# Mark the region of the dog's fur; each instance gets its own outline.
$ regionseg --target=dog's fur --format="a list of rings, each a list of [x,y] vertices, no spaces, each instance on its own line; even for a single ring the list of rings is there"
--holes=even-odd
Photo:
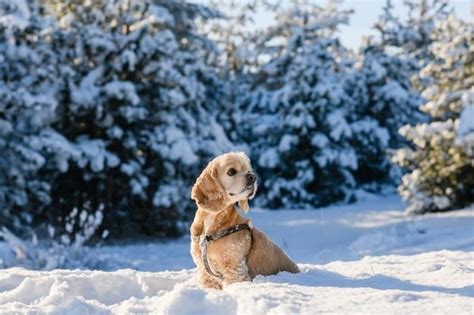
[[[211,269],[223,275],[222,279],[210,275],[203,266],[201,249],[199,243],[199,236],[214,233],[242,223],[252,224],[235,210],[234,204],[238,202],[242,210],[249,211],[248,200],[254,197],[257,188],[256,181],[250,182],[248,177],[252,177],[252,170],[249,159],[243,152],[230,152],[217,157],[209,163],[198,178],[192,189],[191,198],[196,201],[198,208],[190,230],[191,234],[191,254],[197,267],[199,283],[206,288],[221,289],[231,283],[243,281],[250,281],[257,275],[269,275],[284,271],[296,273],[300,272],[298,266],[276,245],[262,232],[255,228],[250,229],[254,240],[252,246],[249,231],[245,230],[239,231],[209,243],[208,248],[208,260]]]

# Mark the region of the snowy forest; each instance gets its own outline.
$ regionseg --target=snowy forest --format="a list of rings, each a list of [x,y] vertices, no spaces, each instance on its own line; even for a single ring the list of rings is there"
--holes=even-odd
[[[384,194],[398,189],[410,213],[417,214],[461,208],[474,202],[474,79],[473,24],[455,17],[448,1],[408,1],[409,18],[395,16],[392,3],[387,1],[373,29],[375,34],[365,37],[358,52],[341,45],[339,27],[350,22],[351,11],[340,9],[337,2],[322,5],[309,1],[282,3],[267,1],[201,3],[169,0],[77,1],[22,0],[0,1],[0,225],[8,235],[50,237],[66,244],[146,235],[156,237],[178,236],[186,231],[196,208],[190,197],[190,187],[211,157],[235,149],[249,154],[259,179],[259,192],[252,205],[272,209],[303,209],[355,202],[367,194]],[[252,31],[253,12],[260,9],[275,11],[275,23],[268,28]]]
[[[0,0],[0,314],[233,314],[240,315],[285,314],[474,314],[474,293],[474,2],[470,1],[471,18],[465,18],[469,0],[407,0],[353,1],[329,0]],[[246,203],[255,192],[253,173],[252,185],[236,195],[221,187],[229,202],[225,209],[211,215],[191,198],[191,189],[212,158],[234,150],[248,155],[259,186],[248,213],[233,204],[244,191]],[[294,269],[250,275],[252,254],[260,271],[286,257]],[[360,18],[370,20],[355,47],[345,40],[357,31]],[[213,231],[209,229],[225,215],[243,220]],[[218,233],[230,243],[218,252],[211,242]],[[203,288],[201,277],[222,286]],[[243,256],[233,270],[226,261]],[[231,282],[217,279],[226,272],[231,275]],[[208,228],[193,234],[192,220],[200,228]]]

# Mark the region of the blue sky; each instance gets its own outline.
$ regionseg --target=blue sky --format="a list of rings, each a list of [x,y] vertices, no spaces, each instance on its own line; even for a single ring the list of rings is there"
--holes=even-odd
[[[348,47],[355,49],[359,47],[362,37],[371,34],[371,28],[381,13],[386,0],[347,0],[342,2],[342,8],[350,8],[354,10],[350,21],[350,25],[341,28],[341,41]],[[471,4],[469,0],[451,0],[450,3],[454,8],[455,14],[465,20],[472,19]],[[272,12],[262,12],[257,13],[255,20],[257,27],[264,27],[273,23],[274,17]],[[393,0],[396,12],[403,17],[407,17],[407,12],[402,0]],[[325,5],[329,0],[311,0],[318,4]],[[283,3],[291,3],[291,0],[284,0]]]
[[[370,34],[372,25],[373,25],[382,11],[385,1],[381,0],[354,0],[352,1],[345,1],[344,6],[354,9],[354,13],[351,18],[350,25],[341,28],[341,41],[349,47],[354,48],[358,48],[363,35]],[[470,10],[471,5],[469,0],[451,0],[450,3],[454,8],[456,15],[467,21],[472,18]],[[407,16],[407,12],[402,0],[393,1],[397,13],[404,17]]]

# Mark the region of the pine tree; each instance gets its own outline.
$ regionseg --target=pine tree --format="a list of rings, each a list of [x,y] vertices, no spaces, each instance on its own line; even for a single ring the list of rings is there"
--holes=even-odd
[[[18,232],[24,232],[34,219],[50,203],[50,178],[39,176],[39,171],[46,163],[45,151],[51,148],[46,145],[43,149],[36,145],[44,139],[44,133],[56,134],[48,128],[56,118],[55,111],[58,105],[55,94],[59,87],[57,80],[58,73],[54,66],[58,60],[48,44],[55,29],[54,22],[44,16],[45,7],[35,2],[18,1],[10,2],[2,2],[0,4],[0,170],[0,226],[5,226]]]
[[[424,115],[420,112],[419,107],[422,103],[422,98],[419,92],[413,86],[412,78],[419,69],[416,59],[393,52],[393,47],[383,40],[387,35],[383,32],[375,36],[367,39],[363,45],[358,55],[358,59],[347,81],[346,88],[351,97],[357,104],[355,108],[356,116],[368,118],[368,123],[362,126],[365,130],[362,138],[357,139],[358,155],[361,163],[356,175],[360,184],[390,183],[399,179],[399,171],[390,162],[390,151],[394,150],[406,145],[406,140],[398,134],[398,129],[404,125],[417,123],[425,120]],[[368,139],[373,138],[370,146]],[[379,25],[384,23],[379,21]]]
[[[409,17],[405,21],[394,14],[394,7],[391,0],[386,0],[386,4],[383,12],[379,19],[376,23],[375,28],[380,35],[381,43],[383,47],[390,47],[394,50],[400,52],[418,62],[419,66],[423,66],[425,62],[431,58],[432,56],[429,46],[433,41],[433,32],[436,22],[447,17],[450,12],[450,7],[447,0],[410,0],[404,1],[405,8]]]
[[[260,58],[265,50],[266,35],[265,31],[256,30],[259,11],[278,12],[281,8],[281,2],[269,0],[253,0],[247,1],[231,0],[227,1],[207,0],[203,2],[212,7],[218,7],[221,13],[219,18],[204,21],[199,24],[204,34],[215,41],[219,50],[218,57],[215,61],[215,67],[221,80],[212,90],[214,94],[208,99],[218,100],[219,106],[216,118],[223,127],[228,135],[232,138],[236,149],[249,152],[249,146],[239,138],[238,131],[242,126],[238,125],[234,115],[240,115],[240,110],[237,106],[240,97],[248,91],[246,86],[252,81],[255,73],[264,63]]]
[[[214,102],[208,102],[210,86],[219,82],[204,57],[212,53],[214,43],[197,33],[195,21],[214,17],[215,13],[203,6],[179,1],[127,1],[113,2],[104,0],[84,3],[51,1],[49,4],[60,26],[54,38],[53,47],[60,60],[60,77],[65,86],[58,94],[59,116],[53,127],[63,136],[55,141],[59,144],[50,158],[61,172],[53,181],[51,189],[52,202],[47,216],[64,218],[74,209],[90,211],[104,208],[104,228],[108,228],[113,236],[140,233],[156,235],[171,235],[180,232],[178,222],[186,217],[191,205],[188,190],[200,167],[212,156],[225,150],[230,144],[209,112]]]
[[[474,117],[473,111],[474,101],[474,60],[473,39],[474,29],[472,24],[461,21],[451,15],[447,18],[437,21],[432,31],[432,41],[428,48],[434,58],[425,65],[421,72],[421,81],[426,83],[423,94],[427,101],[421,109],[430,116],[432,122],[413,126],[405,126],[399,132],[412,143],[412,147],[400,149],[393,158],[395,162],[408,169],[408,173],[403,177],[399,192],[409,205],[407,212],[418,213],[447,210],[468,205],[474,201],[474,129],[473,125]]]
[[[358,166],[355,150],[351,143],[355,137],[353,125],[357,120],[353,115],[353,103],[344,89],[345,75],[351,64],[349,53],[343,48],[335,34],[339,25],[347,22],[349,12],[341,12],[332,8],[322,8],[306,2],[280,12],[277,18],[278,24],[261,34],[259,42],[267,45],[257,45],[261,59],[269,60],[255,73],[244,73],[236,92],[236,100],[241,111],[233,116],[236,127],[233,136],[235,140],[249,144],[251,154],[256,163],[261,180],[260,204],[272,207],[291,207],[321,206],[331,202],[351,199],[356,184],[352,173]]]
[[[381,15],[374,26],[377,35],[366,38],[358,55],[358,60],[347,86],[352,98],[357,102],[356,113],[362,117],[370,117],[371,130],[365,133],[364,137],[358,140],[358,155],[361,162],[355,176],[361,184],[369,185],[376,189],[379,183],[391,183],[399,181],[401,174],[400,168],[390,163],[390,156],[395,150],[407,145],[407,140],[398,133],[399,128],[407,124],[414,124],[424,122],[428,119],[419,109],[423,102],[423,98],[417,88],[422,83],[418,74],[423,65],[430,60],[431,56],[429,45],[433,41],[432,32],[435,21],[442,19],[448,14],[448,8],[446,1],[438,0],[406,1],[405,5],[408,13],[408,18],[404,20],[394,14],[393,2],[388,0]],[[378,136],[379,141],[372,142],[376,146],[367,144],[367,138]]]
[[[56,235],[78,235],[83,219],[104,213],[103,224],[97,232],[108,228],[112,236],[144,233],[158,236],[175,235],[182,230],[180,224],[192,208],[188,190],[201,168],[211,157],[233,147],[215,118],[219,104],[216,94],[223,86],[212,66],[217,52],[213,42],[197,31],[196,21],[217,17],[218,13],[204,6],[180,1],[127,1],[113,2],[105,1],[78,2],[36,1],[0,2],[0,121],[0,204],[2,208],[0,223],[11,227],[12,214],[38,224],[49,222],[59,228]],[[77,220],[68,220],[73,214],[81,215]]]

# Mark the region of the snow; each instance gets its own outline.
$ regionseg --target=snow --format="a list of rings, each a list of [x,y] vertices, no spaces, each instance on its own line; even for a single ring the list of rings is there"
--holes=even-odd
[[[474,105],[467,105],[462,112],[459,119],[458,132],[457,130],[458,138],[456,143],[464,147],[466,152],[472,156],[474,156]],[[470,95],[471,100],[470,103],[473,104],[474,102],[474,92],[471,92]]]
[[[124,99],[130,101],[131,105],[136,105],[141,101],[135,90],[135,86],[131,82],[119,81],[114,81],[109,83],[105,86],[105,90],[106,94],[120,100]]]
[[[258,165],[265,167],[273,168],[276,167],[279,161],[279,157],[278,153],[275,148],[270,148],[263,152],[260,157],[258,161]]]
[[[290,151],[292,146],[294,143],[298,143],[298,137],[286,134],[281,138],[279,145],[279,151],[283,152],[288,151]]]
[[[461,114],[458,132],[460,136],[466,136],[470,134],[470,133],[474,133],[474,105],[472,105],[466,107]]]
[[[88,250],[103,262],[102,270],[67,270],[35,271],[16,267],[0,270],[0,313],[101,314],[151,313],[156,314],[262,314],[367,313],[437,313],[472,314],[474,306],[474,208],[415,217],[405,215],[399,197],[377,197],[351,205],[330,207],[315,211],[296,210],[292,211],[271,211],[260,209],[251,210],[249,216],[255,225],[264,231],[299,263],[302,274],[281,273],[275,276],[257,278],[251,283],[238,283],[229,286],[222,291],[200,289],[196,283],[194,266],[189,253],[189,239],[185,237],[176,241],[106,246]],[[13,256],[0,242],[0,257],[4,262]]]
[[[330,137],[337,141],[341,138],[342,134],[343,135],[347,137],[351,136],[351,130],[344,117],[344,113],[342,111],[338,110],[339,111],[335,111],[329,115],[328,116],[328,123],[331,128]]]
[[[28,20],[31,15],[31,13],[25,0],[16,0],[14,5],[17,9],[16,14],[7,14],[0,17],[0,24],[7,27],[10,33],[12,28],[16,27],[20,29],[24,29],[29,25]]]
[[[96,106],[96,101],[100,91],[98,85],[97,87],[95,83],[103,76],[104,70],[104,66],[99,66],[88,73],[81,81],[78,87],[74,87],[71,95],[72,101],[80,106]]]
[[[166,139],[170,145],[168,154],[170,159],[174,161],[181,161],[187,165],[191,165],[198,162],[198,158],[192,150],[191,146],[186,136],[183,131],[175,127],[170,127],[166,129]]]

